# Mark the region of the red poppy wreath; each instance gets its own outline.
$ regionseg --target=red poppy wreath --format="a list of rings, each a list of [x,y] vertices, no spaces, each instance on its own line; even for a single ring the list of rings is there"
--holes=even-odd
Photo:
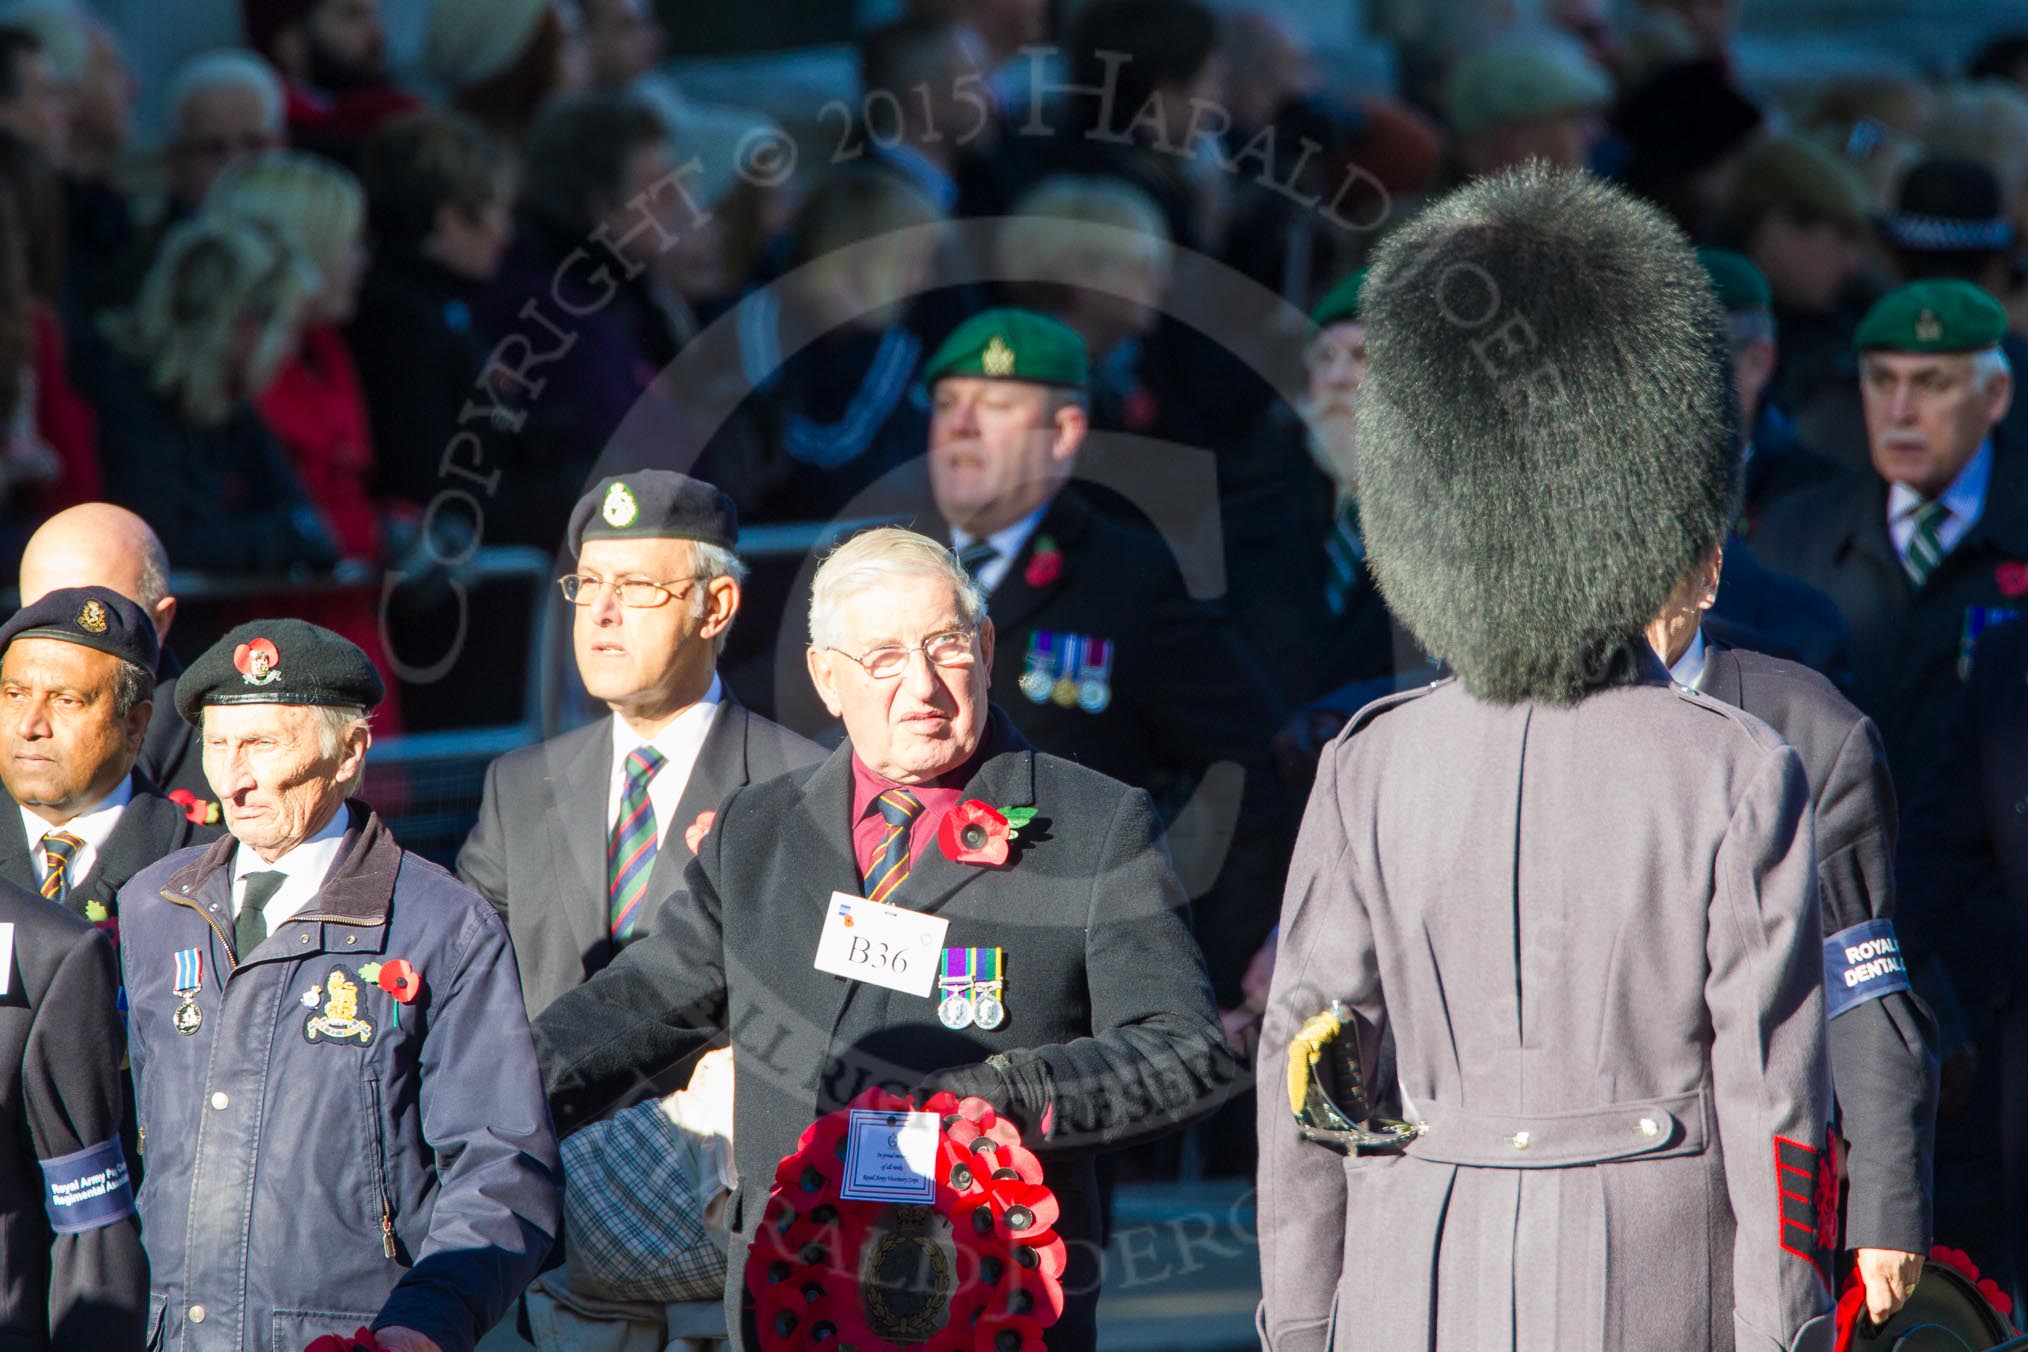
[[[1018,1131],[982,1099],[937,1093],[920,1109],[940,1116],[934,1200],[925,1206],[849,1200],[840,1196],[852,1110],[901,1113],[916,1110],[910,1099],[872,1088],[807,1128],[777,1170],[765,1214],[752,1242],[744,1277],[755,1304],[759,1347],[774,1352],[1042,1352],[1042,1333],[1062,1315],[1066,1248],[1054,1231],[1059,1205]]]

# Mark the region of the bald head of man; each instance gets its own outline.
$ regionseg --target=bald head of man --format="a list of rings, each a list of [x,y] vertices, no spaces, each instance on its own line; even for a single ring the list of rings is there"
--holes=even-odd
[[[59,512],[44,523],[29,540],[19,564],[19,592],[24,606],[59,588],[94,585],[106,587],[135,601],[149,613],[165,646],[176,611],[176,598],[168,592],[168,559],[159,538],[141,517],[126,509],[105,503],[86,503]]]

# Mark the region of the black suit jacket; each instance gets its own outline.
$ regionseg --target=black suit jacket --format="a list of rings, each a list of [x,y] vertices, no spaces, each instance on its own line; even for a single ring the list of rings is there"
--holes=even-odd
[[[812,961],[833,891],[861,895],[848,821],[854,781],[849,744],[821,764],[734,793],[685,875],[686,896],[666,902],[659,927],[585,985],[560,997],[533,1025],[554,1119],[563,1133],[579,1127],[648,1078],[729,1031],[736,1061],[735,1150],[741,1184],[731,1211],[736,1241],[727,1292],[736,1331],[747,1237],[760,1219],[775,1169],[805,1126],[875,1083],[905,1093],[935,1071],[964,1066],[991,1084],[982,1091],[1038,1148],[1064,1211],[1057,1227],[1070,1246],[1066,1309],[1047,1345],[1056,1350],[1093,1348],[1100,1218],[1093,1154],[1172,1132],[1215,1105],[1234,1075],[1157,817],[1145,793],[1031,748],[996,712],[965,794],[999,806],[1035,806],[1038,814],[1005,867],[959,864],[928,845],[892,898],[899,906],[948,918],[947,946],[1001,946],[1005,955],[1007,1022],[994,1032],[943,1027],[935,1002],[816,971]],[[1003,1072],[979,1063],[1005,1057]]]
[[[1270,742],[1282,719],[1280,704],[1267,678],[1240,640],[1225,604],[1190,595],[1173,555],[1160,537],[1095,511],[1071,490],[1055,499],[988,599],[997,638],[991,700],[1034,746],[1151,792],[1171,825],[1179,870],[1197,901],[1195,920],[1221,1001],[1235,1004],[1245,963],[1274,924],[1295,822],[1270,762]],[[1021,680],[1038,633],[1103,639],[1111,644],[1110,699],[1098,713],[1024,695]],[[1030,570],[1046,541],[1061,558],[1055,577],[1029,581]]]
[[[0,883],[0,920],[14,926],[9,978],[0,1002],[0,1344],[12,1348],[135,1348],[143,1346],[150,1277],[133,1211],[105,1225],[69,1234],[54,1234],[45,1209],[45,1178],[37,1161],[60,1160],[117,1138],[126,1110],[125,1039],[116,1000],[117,972],[107,941],[82,920],[17,886]]]
[[[1993,469],[1983,513],[1963,539],[1944,557],[1919,589],[1909,582],[1886,526],[1887,485],[1875,475],[1856,476],[1798,494],[1772,507],[1756,533],[1754,546],[1768,566],[1792,575],[1828,595],[1851,626],[1855,667],[1852,700],[1878,723],[1897,782],[1906,790],[1934,764],[1964,690],[1960,670],[1971,668],[1969,639],[1983,612],[2028,610],[2028,595],[2009,595],[2021,563],[2028,560],[2028,466],[2021,461],[2025,449],[1996,434]]]
[[[1335,527],[1336,487],[1309,457],[1303,424],[1285,405],[1277,405],[1261,423],[1230,479],[1221,507],[1229,596],[1237,629],[1289,708],[1298,708],[1341,686],[1382,678],[1423,664],[1419,647],[1393,620],[1368,569],[1361,563],[1343,614],[1333,614],[1324,600],[1328,567],[1324,543]]]
[[[73,884],[66,898],[66,907],[82,919],[94,901],[104,907],[108,916],[118,915],[118,891],[137,873],[175,851],[193,844],[208,844],[223,834],[221,826],[193,824],[179,805],[165,797],[144,774],[135,771],[131,799],[107,839],[97,851],[91,872]],[[1,789],[0,798],[9,810],[0,813],[0,879],[34,892],[38,886],[31,855],[38,841],[30,840],[16,802]]]
[[[1849,472],[1844,465],[1805,446],[1793,422],[1771,403],[1763,407],[1753,426],[1752,456],[1746,463],[1744,473],[1741,534],[1750,537],[1762,514],[1777,501],[1814,486],[1837,479]]]
[[[1734,536],[1726,541],[1723,574],[1716,604],[1709,614],[1759,637],[1758,650],[1800,662],[1827,676],[1842,690],[1849,690],[1853,679],[1850,631],[1837,606],[1823,593],[1793,577],[1767,567],[1741,538]]]
[[[1796,663],[1715,642],[1708,639],[1703,692],[1763,719],[1797,751],[1809,782],[1814,812],[1820,907],[1826,937],[1874,919],[1892,919],[1895,911],[1894,862],[1898,825],[1895,793],[1878,732],[1870,721],[1819,674]],[[1830,1021],[1829,1038],[1842,1132],[1849,1144],[1849,1186],[1842,1247],[1879,1247],[1926,1254],[1931,1240],[1931,1190],[1938,1078],[1930,1017],[1911,993],[1897,992],[1853,1006]]]
[[[613,735],[611,715],[590,725],[500,757],[487,770],[479,816],[455,863],[460,879],[489,899],[508,922],[530,1017],[607,965],[615,955],[608,925],[606,855]],[[678,886],[690,855],[684,840],[686,828],[735,789],[822,759],[821,747],[748,711],[727,694],[713,719],[672,821],[662,824],[663,835],[635,931],[636,942],[654,930],[662,899]]]
[[[1902,928],[1912,964],[1935,955],[1942,959],[1972,1037],[1982,1037],[2000,1011],[2019,1004],[2022,945],[2028,942],[2028,621],[2006,624],[1983,635],[1965,699],[1955,714],[1931,771],[1908,787],[1909,813],[1900,858],[1905,917]]]
[[[175,688],[183,667],[172,651],[165,650],[158,665],[152,712],[136,764],[138,769],[165,794],[182,788],[201,800],[216,801],[203,770],[201,752],[193,726],[183,720],[175,705]]]

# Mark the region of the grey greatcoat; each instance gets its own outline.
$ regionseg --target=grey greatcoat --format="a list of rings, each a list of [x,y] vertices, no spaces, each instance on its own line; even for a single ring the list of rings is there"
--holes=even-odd
[[[1699,690],[1762,718],[1796,750],[1811,786],[1825,955],[1830,1050],[1848,1184],[1841,1248],[1875,1247],[1927,1254],[1931,1240],[1931,1181],[1938,1088],[1933,1020],[1897,966],[1863,968],[1882,937],[1894,942],[1897,801],[1876,726],[1816,672],[1794,662],[1709,641]]]
[[[1391,1032],[1397,1078],[1379,1108],[1428,1127],[1403,1156],[1344,1159],[1297,1133],[1275,1057],[1260,1094],[1262,1345],[1274,1352],[1410,1347],[1438,1352],[1780,1349],[1828,1347],[1828,1280],[1819,1197],[1830,1183],[1823,1154],[1831,1105],[1808,785],[1795,753],[1757,719],[1695,693],[1668,688],[1652,663],[1636,683],[1598,689],[1574,705],[1480,703],[1450,680],[1368,706],[1324,755],[1293,861],[1263,1047],[1284,1048],[1298,1023],[1336,998],[1350,1004],[1368,1067]]]

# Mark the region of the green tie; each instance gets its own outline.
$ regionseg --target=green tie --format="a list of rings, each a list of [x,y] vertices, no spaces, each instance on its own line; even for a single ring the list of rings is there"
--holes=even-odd
[[[235,923],[234,948],[237,961],[243,963],[269,934],[263,907],[274,897],[288,876],[278,869],[244,874],[245,894]]]
[[[1325,583],[1325,602],[1333,616],[1342,616],[1359,579],[1359,569],[1366,552],[1360,528],[1357,500],[1347,500],[1338,510],[1331,530],[1324,542],[1327,564]]]
[[[1914,585],[1920,588],[1946,554],[1940,535],[1941,525],[1951,515],[1950,510],[1942,501],[1933,499],[1922,502],[1912,513],[1914,528],[1904,556],[1904,568]]]

